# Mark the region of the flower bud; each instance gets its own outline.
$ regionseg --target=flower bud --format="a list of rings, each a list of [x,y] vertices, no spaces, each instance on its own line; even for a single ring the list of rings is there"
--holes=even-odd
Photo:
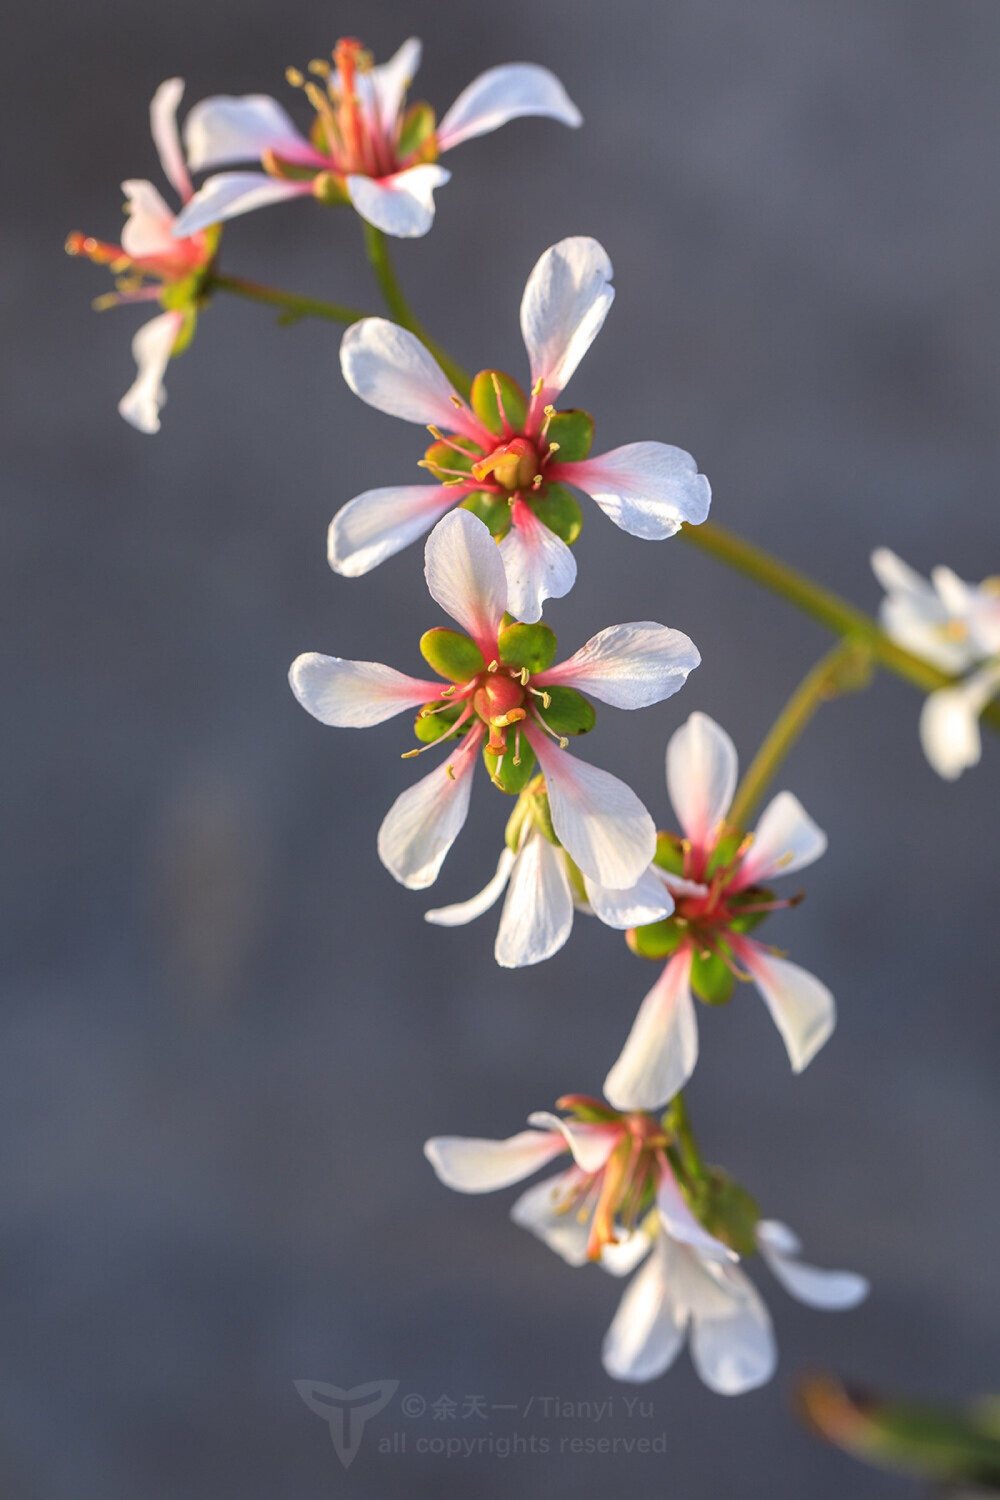
[[[460,632],[444,627],[435,627],[424,633],[419,643],[421,654],[435,672],[450,682],[463,683],[485,670],[486,664],[479,648],[471,639]]]

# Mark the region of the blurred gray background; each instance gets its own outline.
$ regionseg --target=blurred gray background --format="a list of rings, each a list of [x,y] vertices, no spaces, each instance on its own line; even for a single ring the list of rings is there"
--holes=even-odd
[[[439,620],[411,550],[360,583],[335,578],[324,559],[332,511],[363,487],[418,480],[419,433],[360,405],[341,384],[333,326],[278,327],[269,311],[219,296],[170,378],[162,434],[140,437],[118,419],[136,313],[89,311],[106,278],[61,253],[67,230],[117,236],[121,177],[158,174],[145,112],[160,79],[182,73],[191,103],[209,92],[271,91],[297,109],[282,73],[356,32],[383,58],[413,32],[427,49],[416,92],[442,111],[477,71],[523,58],[553,66],[587,117],[583,132],[529,120],[456,150],[432,235],[397,248],[397,265],[419,311],[467,363],[523,370],[516,315],[524,277],[544,247],[571,232],[598,235],[615,261],[618,300],[570,395],[596,413],[600,446],[655,436],[690,448],[713,481],[716,516],[874,608],[869,549],[887,542],[922,569],[943,560],[974,579],[1000,568],[996,495],[1000,374],[1000,12],[994,0],[615,0],[301,4],[43,0],[12,21],[0,62],[5,134],[2,548],[5,730],[0,1175],[0,1478],[9,1497],[267,1497],[605,1496],[636,1488],[696,1500],[904,1495],[912,1490],[818,1446],[793,1424],[787,1398],[796,1371],[831,1366],[868,1385],[955,1397],[1000,1386],[995,856],[1000,744],[956,787],[936,780],[917,748],[918,695],[892,678],[825,711],[782,777],[831,835],[804,908],[769,929],[836,991],[841,1028],[799,1080],[754,992],[701,1017],[704,1056],[690,1095],[706,1150],[799,1230],[817,1261],[863,1269],[876,1287],[867,1307],[839,1318],[799,1309],[761,1274],[782,1347],[779,1377],[760,1393],[726,1402],[698,1385],[687,1359],[642,1395],[654,1412],[637,1425],[491,1411],[490,1421],[431,1419],[439,1395],[523,1408],[530,1395],[581,1401],[635,1395],[602,1376],[598,1349],[620,1288],[594,1270],[571,1272],[505,1218],[512,1194],[465,1200],[437,1186],[419,1150],[430,1133],[507,1134],[565,1090],[597,1091],[655,971],[586,919],[556,960],[514,975],[492,964],[493,916],[455,933],[426,927],[424,907],[477,890],[496,854],[508,805],[481,779],[468,826],[429,899],[396,887],[375,856],[378,819],[412,775],[406,720],[363,733],[325,731],[295,706],[284,676],[302,649],[383,659],[415,671],[417,634]],[[663,821],[666,737],[694,707],[720,717],[748,758],[793,684],[828,643],[819,629],[678,542],[640,544],[590,509],[579,547],[580,587],[549,613],[568,650],[612,621],[653,616],[692,634],[705,660],[679,699],[634,717],[605,710],[585,754],[626,777]],[[225,231],[224,267],[301,291],[376,306],[351,216],[297,203],[240,220]],[[401,1383],[347,1475],[292,1383],[303,1376],[346,1386],[388,1377]],[[486,1431],[549,1438],[550,1454],[449,1460],[415,1452],[416,1439]],[[625,1459],[558,1453],[561,1437],[666,1433],[665,1456]],[[407,1431],[407,1454],[380,1454],[376,1439]],[[424,1418],[402,1416],[405,1393],[427,1401]]]

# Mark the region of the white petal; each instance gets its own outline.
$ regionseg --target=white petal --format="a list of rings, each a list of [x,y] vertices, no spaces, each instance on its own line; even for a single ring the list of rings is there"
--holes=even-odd
[[[148,181],[131,179],[122,183],[122,189],[126,196],[126,211],[128,215],[121,234],[121,244],[127,255],[134,258],[152,257],[177,254],[177,245],[173,233],[175,216],[153,184]]]
[[[460,430],[477,439],[481,436],[479,426],[459,399],[452,386],[424,345],[410,332],[384,318],[366,318],[348,327],[341,342],[340,359],[344,378],[353,392],[376,410],[422,425],[438,424],[450,431]]]
[[[567,1120],[547,1111],[536,1111],[529,1116],[529,1124],[537,1128],[557,1132],[562,1135],[572,1154],[576,1165],[588,1175],[602,1170],[615,1147],[625,1138],[623,1128],[617,1123],[580,1122],[573,1120]]]
[[[584,883],[591,912],[608,926],[620,930],[647,925],[669,916],[674,911],[674,901],[654,866],[643,873],[636,885],[626,889],[614,889],[603,886],[585,876]]]
[[[383,722],[401,712],[434,700],[437,695],[437,685],[431,681],[412,678],[380,663],[351,661],[314,653],[305,653],[296,658],[290,669],[289,678],[292,690],[299,703],[320,722],[334,727],[369,727]]]
[[[945,779],[955,780],[967,769],[979,763],[982,751],[979,718],[986,705],[1000,688],[1000,667],[990,665],[955,687],[944,688],[930,694],[924,702],[920,720],[920,736],[925,755],[933,769]]]
[[[118,404],[119,413],[129,424],[148,435],[160,430],[159,412],[166,400],[163,377],[175,343],[184,321],[181,312],[169,311],[161,314],[141,326],[133,337],[132,352],[138,371],[135,381]]]
[[[212,225],[278,202],[311,194],[310,182],[279,180],[265,173],[251,172],[220,173],[208,179],[189,201],[174,221],[174,239],[187,237]]]
[[[621,1237],[616,1242],[603,1245],[599,1263],[600,1267],[611,1275],[618,1277],[630,1275],[647,1255],[652,1247],[653,1241],[645,1230],[641,1228],[629,1232],[620,1229]]]
[[[231,96],[219,95],[202,100],[192,108],[185,122],[184,135],[189,166],[197,172],[244,161],[259,160],[264,150],[273,150],[288,160],[324,164],[325,160],[304,138],[281,105],[271,97],[262,95]]]
[[[519,622],[534,623],[541,619],[544,601],[549,598],[562,598],[572,590],[577,574],[576,561],[568,545],[537,518],[526,504],[515,505],[516,519],[498,546],[507,573],[510,612]]]
[[[571,657],[535,678],[537,685],[562,684],[579,689],[612,706],[625,709],[643,708],[664,700],[677,692],[701,660],[699,652],[686,634],[652,622],[637,622],[609,627],[593,637]]]
[[[367,573],[427,532],[431,527],[456,501],[455,491],[440,485],[405,485],[380,488],[364,492],[345,504],[334,517],[328,532],[328,560],[332,569],[343,576],[358,577]]]
[[[775,1371],[777,1356],[771,1319],[758,1293],[743,1272],[736,1266],[702,1265],[705,1282],[716,1279],[715,1289],[707,1286],[696,1302],[692,1298],[691,1355],[700,1378],[716,1393],[726,1395],[742,1394],[767,1382]]]
[[[434,883],[449,849],[463,826],[468,813],[473,771],[481,734],[473,729],[441,765],[397,797],[380,827],[378,838],[378,855],[394,878],[409,889],[424,889]]]
[[[582,125],[582,116],[567,94],[562,84],[549,70],[537,65],[521,63],[493,67],[480,75],[462,91],[442,120],[437,133],[439,150],[445,151],[470,138],[493,131],[514,118],[526,116],[546,116],[572,127]]]
[[[696,711],[671,738],[667,746],[666,771],[668,794],[683,829],[695,848],[702,850],[709,846],[728,813],[736,789],[738,762],[736,750],[728,734],[711,717]]]
[[[755,831],[753,842],[740,867],[737,888],[764,883],[773,877],[790,874],[807,866],[823,855],[827,847],[827,836],[808,815],[796,797],[790,792],[782,791],[773,798],[762,815]]]
[[[516,856],[506,846],[500,856],[495,875],[478,894],[461,903],[455,903],[446,907],[430,910],[425,913],[425,920],[432,924],[447,927],[465,925],[479,917],[494,906],[506,888]]]
[[[663,1236],[659,1236],[647,1261],[626,1289],[603,1343],[602,1360],[605,1369],[612,1378],[635,1382],[649,1381],[663,1374],[674,1362],[684,1343],[687,1313],[674,1295],[672,1257],[675,1252]]]
[[[887,594],[880,608],[880,619],[884,629],[897,644],[948,672],[960,672],[972,663],[973,655],[968,639],[950,639],[949,630],[953,617],[935,588],[887,548],[879,548],[870,556],[873,570]]]
[[[929,603],[934,600],[934,592],[931,584],[887,547],[879,547],[872,552],[870,562],[877,579],[887,593],[897,593],[910,595],[915,599]]]
[[[534,1234],[571,1266],[578,1267],[586,1265],[589,1234],[589,1217],[581,1221],[574,1206],[566,1208],[581,1180],[581,1174],[574,1168],[530,1187],[516,1200],[510,1212],[514,1223]]]
[[[585,876],[614,889],[627,889],[635,884],[651,862],[656,847],[656,830],[648,811],[630,787],[609,773],[581,761],[556,746],[539,728],[524,728],[544,772],[553,826],[557,837]]]
[[[602,326],[614,297],[611,261],[598,241],[585,237],[572,237],[561,241],[544,252],[528,278],[521,305],[521,330],[530,361],[532,385],[542,380],[541,402],[551,400],[568,382]]]
[[[669,1165],[664,1159],[656,1199],[658,1212],[666,1232],[674,1240],[690,1246],[706,1259],[722,1262],[734,1261],[738,1258],[734,1252],[707,1231],[695,1216],[684,1197]]]
[[[808,971],[786,960],[766,954],[753,943],[741,943],[737,951],[753,978],[784,1041],[793,1070],[798,1073],[804,1069],[830,1037],[836,1024],[836,1010],[834,998],[826,986]]]
[[[690,984],[691,954],[685,951],[673,956],[643,1001],[622,1052],[605,1079],[603,1090],[606,1098],[617,1110],[656,1109],[666,1104],[686,1083],[693,1073],[698,1057],[698,1030]]]
[[[868,1280],[854,1272],[820,1269],[804,1264],[798,1258],[801,1248],[798,1239],[788,1227],[777,1221],[762,1220],[757,1224],[756,1235],[759,1250],[775,1276],[789,1294],[807,1305],[823,1310],[846,1310],[855,1306],[865,1299],[870,1289]]]
[[[529,1129],[504,1140],[451,1137],[432,1138],[425,1143],[424,1152],[441,1182],[454,1190],[467,1193],[485,1193],[506,1187],[530,1175],[565,1150],[565,1142],[558,1133],[552,1135]]]
[[[184,81],[178,77],[162,82],[154,94],[150,107],[151,131],[165,176],[177,192],[182,201],[186,201],[192,194],[193,189],[181,146],[176,120],[176,115],[184,90]]]
[[[697,526],[707,518],[712,494],[706,477],[698,473],[696,460],[682,449],[658,442],[637,442],[579,462],[557,465],[552,477],[579,487],[589,494],[614,523],[629,534],[645,539],[658,540],[675,535],[684,523]]]
[[[476,640],[487,662],[496,657],[498,632],[507,604],[507,586],[504,568],[497,546],[485,524],[469,511],[456,508],[439,521],[428,539],[425,550],[425,576],[429,591],[437,603]]]
[[[391,135],[407,92],[420,66],[423,48],[419,39],[411,37],[404,42],[389,61],[372,69],[370,75],[359,75],[357,82],[362,85],[370,80],[372,94],[381,128],[386,135]]]
[[[495,959],[501,967],[516,968],[544,961],[562,948],[571,933],[574,910],[572,893],[562,851],[557,850],[542,834],[535,832],[525,843],[519,853],[512,873],[495,944]]]
[[[386,234],[397,237],[418,237],[427,233],[432,226],[435,212],[434,191],[450,179],[451,173],[438,165],[425,163],[410,167],[389,177],[377,179],[362,175],[351,175],[346,178],[346,187],[353,206],[363,218]]]

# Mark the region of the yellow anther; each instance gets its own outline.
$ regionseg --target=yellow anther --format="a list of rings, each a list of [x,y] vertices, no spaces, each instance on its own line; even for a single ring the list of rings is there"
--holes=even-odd
[[[440,696],[443,698],[449,697],[455,693],[458,685],[455,684],[442,689]]]
[[[449,400],[453,406],[460,410],[463,410],[463,404],[460,398],[455,394],[453,393],[449,395]]]
[[[290,66],[285,69],[286,80],[292,87],[299,88],[303,87],[306,81],[302,72],[297,68]]]
[[[527,686],[529,681],[530,675],[529,669],[523,666],[517,675],[522,686]]]
[[[543,381],[540,376],[532,386],[531,393],[533,397],[537,397],[541,392],[543,388]]]
[[[454,769],[452,764],[449,763],[446,768],[446,774],[452,781],[456,780]]]
[[[559,745],[562,750],[566,750],[568,747],[569,741],[567,737],[559,736],[558,741]]]
[[[436,440],[441,441],[443,440],[443,436],[439,428],[432,424],[428,424],[426,429]]]
[[[332,71],[331,64],[324,59],[314,59],[309,62],[308,67],[309,71],[325,78],[329,76]]]
[[[487,670],[491,673],[497,672],[499,668],[499,662],[495,659],[488,664]]]
[[[406,759],[413,758],[422,753],[421,749],[412,749],[401,754],[401,758]]]

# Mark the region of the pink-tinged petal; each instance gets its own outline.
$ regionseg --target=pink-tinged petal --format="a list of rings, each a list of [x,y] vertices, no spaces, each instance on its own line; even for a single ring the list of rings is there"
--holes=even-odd
[[[652,860],[656,845],[655,825],[641,801],[627,785],[609,773],[581,761],[555,745],[538,726],[526,727],[525,731],[544,773],[555,834],[585,876],[613,889],[627,889],[635,885]]]
[[[535,832],[526,840],[516,859],[496,939],[495,960],[501,967],[518,968],[544,961],[562,948],[571,933],[574,912],[573,897],[562,851],[558,850],[540,833]]]
[[[712,845],[727,815],[735,793],[738,769],[737,753],[730,737],[713,719],[696,711],[671,738],[667,746],[666,771],[668,794],[683,830],[696,850],[703,851]]]
[[[754,943],[744,939],[735,944],[737,955],[753,978],[784,1041],[793,1070],[797,1073],[804,1069],[829,1038],[836,1024],[835,999],[825,985],[809,972],[788,961],[766,953]]]
[[[117,405],[120,415],[131,425],[143,433],[152,434],[160,430],[159,412],[167,398],[163,377],[184,322],[183,313],[168,310],[139,327],[132,341],[132,353],[138,372],[135,381]]]
[[[552,477],[585,490],[616,525],[631,535],[655,541],[675,535],[683,524],[698,525],[708,517],[712,493],[707,479],[698,472],[695,459],[682,449],[658,442],[637,442],[585,460],[553,466]]]
[[[656,1109],[668,1103],[691,1077],[698,1059],[698,1029],[690,986],[691,952],[683,949],[667,963],[660,977],[643,1001],[623,1050],[607,1076],[603,1088],[605,1096],[614,1108],[621,1110]]]
[[[487,662],[496,658],[498,631],[507,606],[507,586],[504,568],[497,546],[485,524],[467,510],[457,508],[437,522],[425,546],[425,575],[428,589],[435,601],[477,642]]]
[[[679,690],[701,659],[695,646],[685,634],[652,622],[637,622],[609,627],[593,637],[569,659],[534,677],[537,685],[561,684],[576,688],[613,706],[625,709],[643,708],[664,700]]]
[[[611,1153],[625,1136],[621,1125],[614,1123],[607,1124],[566,1120],[548,1111],[536,1111],[529,1116],[529,1124],[537,1128],[557,1132],[562,1135],[578,1167],[587,1174],[597,1173],[605,1166]]]
[[[153,184],[146,180],[130,179],[120,184],[126,197],[126,212],[128,216],[122,230],[121,245],[127,255],[134,258],[173,256],[177,254],[178,246],[173,234],[175,216]]]
[[[528,1130],[503,1140],[451,1137],[432,1138],[425,1143],[424,1153],[441,1182],[453,1190],[466,1193],[486,1193],[506,1187],[522,1180],[565,1151],[567,1146],[561,1135]]]
[[[434,190],[450,181],[450,172],[436,164],[420,164],[379,180],[365,175],[351,175],[346,178],[347,192],[356,211],[368,222],[388,235],[409,238],[423,236],[432,227],[435,211]]]
[[[196,172],[247,161],[259,160],[265,151],[273,151],[285,159],[299,163],[329,166],[327,160],[304,138],[281,105],[271,97],[262,95],[231,96],[219,95],[202,100],[192,108],[185,121],[184,136],[189,167]]]
[[[712,1390],[721,1395],[740,1395],[765,1383],[772,1377],[777,1361],[777,1354],[770,1316],[755,1288],[739,1267],[705,1262],[698,1258],[695,1267],[689,1263],[696,1259],[693,1252],[681,1249],[678,1254],[689,1257],[688,1294],[691,1311],[690,1339],[692,1360],[701,1379]]]
[[[320,722],[335,727],[369,727],[383,722],[401,712],[434,700],[440,685],[410,677],[380,663],[345,660],[316,653],[305,653],[296,658],[290,669],[289,678],[292,690],[299,703]]]
[[[541,381],[542,388],[532,405],[538,410],[564,388],[600,330],[614,297],[611,261],[598,241],[585,237],[566,238],[544,252],[528,278],[521,305],[520,315],[522,335],[529,356],[532,386]]]
[[[311,196],[311,182],[279,180],[265,173],[249,172],[220,173],[208,179],[189,201],[174,221],[174,239],[185,238],[213,225],[272,204],[304,196]]]
[[[332,569],[343,576],[361,577],[426,533],[457,500],[456,490],[437,485],[408,485],[387,487],[366,491],[345,504],[331,522],[328,534],[328,560]]]
[[[390,138],[407,92],[420,66],[423,48],[419,39],[411,37],[405,41],[387,63],[374,67],[369,74],[357,74],[356,81],[360,96],[374,112],[383,133]]]
[[[508,581],[510,612],[522,623],[535,623],[541,619],[544,601],[549,598],[562,598],[571,591],[577,576],[576,560],[567,544],[539,520],[526,504],[518,498],[514,506],[513,523],[499,545]]]
[[[482,915],[496,904],[507,886],[516,857],[506,846],[501,854],[495,874],[481,892],[465,901],[425,912],[425,920],[432,924],[447,927],[465,925]]]
[[[920,721],[920,738],[925,755],[932,768],[944,779],[953,780],[980,761],[982,752],[979,718],[986,705],[1000,690],[1000,667],[993,665],[982,669],[957,686],[938,690],[928,696],[923,705]]]
[[[728,1262],[738,1260],[736,1253],[708,1232],[694,1215],[679,1186],[667,1159],[664,1155],[660,1162],[660,1177],[656,1197],[657,1211],[667,1234],[674,1240],[689,1246],[701,1256],[711,1261]]]
[[[822,1310],[847,1310],[856,1306],[868,1296],[870,1286],[866,1278],[854,1272],[815,1268],[802,1262],[799,1258],[802,1247],[796,1235],[784,1224],[771,1220],[761,1220],[756,1227],[756,1237],[759,1250],[772,1272],[788,1293],[804,1304]]]
[[[513,1222],[536,1236],[568,1264],[577,1267],[585,1265],[588,1258],[589,1216],[581,1220],[571,1205],[584,1175],[574,1167],[528,1188],[513,1204],[510,1216]]]
[[[341,368],[348,386],[361,399],[377,410],[423,426],[436,424],[450,431],[459,431],[479,442],[484,439],[484,431],[460,398],[425,346],[410,332],[384,318],[366,318],[350,326],[343,336],[340,352]]]
[[[409,889],[425,889],[435,882],[445,857],[467,818],[475,760],[482,737],[481,729],[472,729],[451,751],[446,761],[398,796],[381,824],[378,837],[379,857],[394,878]]]
[[[688,1319],[687,1310],[676,1296],[674,1264],[678,1251],[660,1234],[654,1243],[652,1253],[626,1289],[603,1343],[602,1360],[606,1372],[614,1379],[640,1383],[658,1378],[673,1364],[683,1346]]]
[[[584,882],[588,903],[592,913],[608,926],[618,930],[647,925],[669,916],[674,911],[674,902],[657,868],[652,865],[631,888],[622,890],[610,889],[584,876]]]
[[[538,65],[521,63],[493,67],[480,75],[462,91],[442,120],[437,133],[439,150],[445,151],[470,138],[493,131],[514,118],[529,116],[547,116],[573,128],[582,125],[582,116],[559,80],[547,69]]]
[[[177,192],[182,202],[186,202],[192,195],[193,189],[180,141],[176,118],[178,108],[184,92],[184,81],[177,77],[162,82],[154,94],[150,107],[151,132],[165,176]]]
[[[792,873],[806,867],[822,856],[827,847],[827,837],[806,812],[797,798],[790,792],[782,791],[773,798],[762,815],[755,831],[752,844],[730,889],[736,890],[755,884],[763,884],[772,878]]]

